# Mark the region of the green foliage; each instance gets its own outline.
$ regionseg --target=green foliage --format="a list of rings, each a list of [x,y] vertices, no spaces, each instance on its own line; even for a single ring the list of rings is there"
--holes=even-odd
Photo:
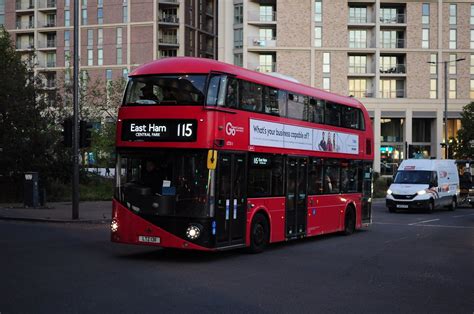
[[[474,101],[464,107],[461,115],[461,127],[458,132],[457,141],[453,141],[452,146],[454,155],[456,159],[470,159],[474,158],[474,147],[471,146],[470,141],[474,141]]]
[[[392,177],[380,176],[374,176],[374,186],[373,197],[376,198],[385,198],[388,187],[391,183],[392,181]]]

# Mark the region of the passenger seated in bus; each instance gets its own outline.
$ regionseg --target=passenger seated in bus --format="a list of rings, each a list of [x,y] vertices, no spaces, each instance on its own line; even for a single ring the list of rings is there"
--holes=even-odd
[[[332,193],[333,187],[332,189],[332,185],[331,178],[328,176],[330,175],[325,175],[324,178],[324,193]]]
[[[141,94],[140,99],[158,101],[158,99],[156,95],[154,94],[153,89],[153,84],[147,83],[146,85],[141,88],[142,96]]]

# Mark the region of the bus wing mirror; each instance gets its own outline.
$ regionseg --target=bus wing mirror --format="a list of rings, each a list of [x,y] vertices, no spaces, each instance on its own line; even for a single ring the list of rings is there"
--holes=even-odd
[[[214,170],[216,169],[217,161],[217,151],[215,150],[209,150],[208,153],[207,164],[207,168],[210,170]]]

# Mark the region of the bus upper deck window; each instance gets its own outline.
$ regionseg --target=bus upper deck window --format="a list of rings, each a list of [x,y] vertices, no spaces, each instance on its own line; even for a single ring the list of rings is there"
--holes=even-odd
[[[228,78],[225,105],[228,107],[234,108],[238,108],[239,92],[239,82],[237,79],[233,78]]]
[[[227,77],[223,75],[216,75],[212,76],[209,82],[207,97],[206,105],[211,106],[223,106],[224,104],[225,93],[227,81]]]

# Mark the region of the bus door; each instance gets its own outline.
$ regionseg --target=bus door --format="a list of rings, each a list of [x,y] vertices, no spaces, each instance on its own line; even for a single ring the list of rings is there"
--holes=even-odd
[[[286,237],[289,238],[305,235],[306,231],[307,215],[306,216],[307,208],[306,210],[307,196],[307,158],[299,157],[288,157],[287,162],[287,172],[286,212]]]
[[[371,213],[372,191],[372,162],[364,161],[362,169],[362,192],[361,205],[362,203],[361,210],[362,210],[361,215],[362,223],[371,223]]]
[[[245,240],[246,214],[246,172],[245,168],[246,164],[246,154],[228,153],[219,152],[217,171],[216,204],[215,220],[216,226],[216,246],[221,247],[233,245],[244,244]]]

